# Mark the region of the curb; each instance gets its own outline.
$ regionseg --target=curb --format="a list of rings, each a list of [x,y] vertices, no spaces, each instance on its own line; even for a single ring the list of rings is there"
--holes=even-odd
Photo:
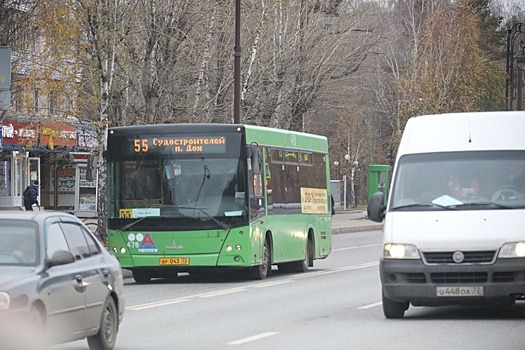
[[[126,269],[122,269],[123,279],[127,279],[132,278],[132,272],[130,270]]]
[[[332,234],[353,233],[357,232],[372,231],[382,230],[384,225],[380,224],[368,224],[370,225],[358,226],[353,226],[332,228]]]

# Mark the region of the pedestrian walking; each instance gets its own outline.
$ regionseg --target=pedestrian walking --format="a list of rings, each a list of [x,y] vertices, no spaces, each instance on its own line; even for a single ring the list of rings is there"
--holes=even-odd
[[[31,211],[33,211],[32,205],[34,204],[38,205],[38,191],[37,187],[39,183],[37,182],[39,181],[35,181],[31,184],[24,190],[23,195],[23,204],[26,210]]]

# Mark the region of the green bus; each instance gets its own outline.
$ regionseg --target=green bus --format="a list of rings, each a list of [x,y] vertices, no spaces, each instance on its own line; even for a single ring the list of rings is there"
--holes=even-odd
[[[198,273],[212,269],[228,269],[248,272],[253,279],[265,279],[272,271],[272,265],[276,265],[280,271],[303,272],[313,265],[314,259],[324,259],[330,254],[332,244],[330,179],[327,138],[321,136],[256,126],[233,124],[163,124],[109,128],[106,158],[108,167],[108,247],[119,260],[123,268],[131,270],[136,283],[148,283],[153,277],[175,277],[179,272]]]

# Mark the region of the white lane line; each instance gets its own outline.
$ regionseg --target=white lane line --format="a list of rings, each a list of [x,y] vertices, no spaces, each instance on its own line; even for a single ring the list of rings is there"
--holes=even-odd
[[[373,308],[379,306],[383,305],[382,304],[382,302],[378,302],[374,303],[358,307],[357,309],[368,309]]]
[[[322,275],[326,275],[346,271],[361,269],[370,267],[374,267],[379,265],[379,262],[374,262],[372,263],[368,263],[359,265],[349,266],[339,268],[332,270],[322,271],[310,272],[303,274],[292,276],[289,278],[296,280],[294,279],[298,279],[318,276]]]
[[[244,291],[251,288],[262,288],[280,284],[289,283],[297,279],[313,277],[346,271],[378,266],[379,262],[372,262],[359,265],[355,265],[343,267],[332,270],[309,272],[302,274],[291,276],[287,279],[278,281],[259,283],[248,286],[238,287],[211,292],[190,295],[172,299],[168,299],[145,303],[126,307],[125,310],[138,311],[158,307],[189,301],[196,298],[206,298],[224,295]]]
[[[364,248],[375,247],[382,246],[382,244],[370,244],[368,245],[356,246],[341,248],[336,249],[332,249],[332,251],[340,251],[351,250]]]
[[[230,289],[213,292],[208,293],[198,296],[201,298],[206,298],[220,296],[228,294],[236,293],[238,292],[245,291],[248,289],[244,288],[233,288],[235,289]]]
[[[240,345],[255,341],[264,338],[278,334],[280,332],[267,332],[249,337],[244,338],[227,343],[227,345]]]
[[[137,311],[139,311],[151,308],[169,305],[185,302],[190,301],[190,299],[178,299],[176,300],[170,300],[162,301],[154,303],[139,305],[131,307],[126,308],[126,310]]]
[[[256,288],[261,288],[273,286],[283,284],[293,282],[290,280],[281,280],[283,281],[279,281],[262,283],[255,284],[249,287]]]

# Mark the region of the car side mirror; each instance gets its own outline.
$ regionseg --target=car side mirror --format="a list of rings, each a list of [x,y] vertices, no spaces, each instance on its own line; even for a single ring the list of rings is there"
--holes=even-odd
[[[384,214],[387,207],[383,204],[384,202],[384,192],[377,192],[370,197],[368,202],[367,211],[367,215],[369,219],[375,222],[382,222],[384,218]]]
[[[64,250],[57,250],[53,255],[47,262],[47,266],[50,267],[59,265],[63,265],[75,262],[75,258],[73,254],[71,252]]]

